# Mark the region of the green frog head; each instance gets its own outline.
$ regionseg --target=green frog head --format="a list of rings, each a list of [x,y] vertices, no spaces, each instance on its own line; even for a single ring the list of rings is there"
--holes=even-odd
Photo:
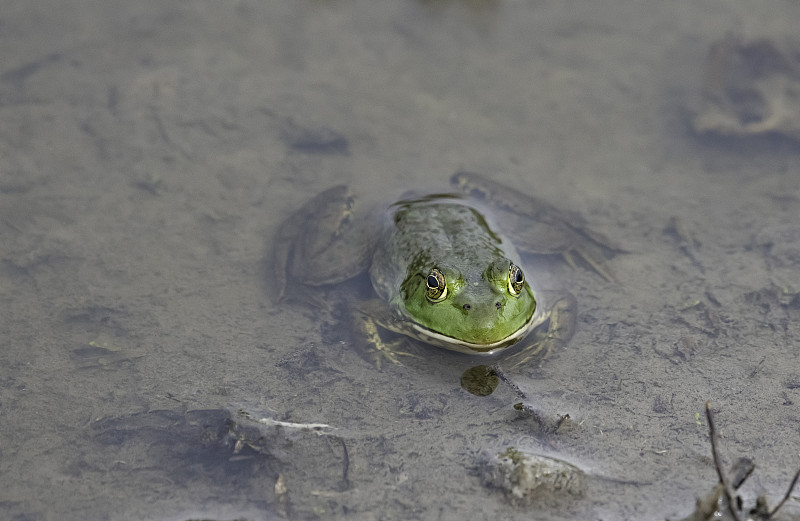
[[[401,297],[407,315],[414,322],[413,327],[424,340],[471,353],[488,353],[512,344],[524,337],[535,324],[537,303],[533,291],[525,279],[522,269],[507,258],[490,261],[486,266],[457,266],[450,264],[429,262],[423,263],[416,269],[412,268],[402,285]]]

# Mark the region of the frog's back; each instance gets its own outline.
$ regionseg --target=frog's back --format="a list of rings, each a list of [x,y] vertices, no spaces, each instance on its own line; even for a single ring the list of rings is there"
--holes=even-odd
[[[511,245],[492,229],[479,211],[461,200],[450,197],[432,197],[420,200],[399,202],[392,206],[385,223],[371,264],[370,275],[375,290],[385,301],[391,301],[398,296],[403,281],[415,272],[424,277],[434,267],[445,265],[458,268],[466,278],[480,277],[482,272],[491,261],[514,254]]]

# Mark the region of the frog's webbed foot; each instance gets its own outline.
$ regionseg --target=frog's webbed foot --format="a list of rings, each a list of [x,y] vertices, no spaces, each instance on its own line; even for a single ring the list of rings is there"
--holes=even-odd
[[[532,360],[538,358],[538,368],[552,352],[565,346],[574,335],[577,311],[577,301],[570,293],[558,299],[549,310],[549,317],[546,324],[536,329],[531,336],[533,337],[530,345],[505,359],[510,364],[506,368],[513,370],[528,363]]]
[[[628,251],[619,246],[602,234],[589,229],[580,217],[571,213],[567,224],[575,238],[574,242],[569,249],[562,251],[562,255],[567,263],[574,267],[574,257],[577,256],[596,273],[608,282],[617,282],[612,272],[606,263],[606,259],[610,256],[621,253],[628,253]]]
[[[388,341],[383,340],[379,330],[386,327],[381,321],[379,316],[375,316],[375,308],[381,309],[385,307],[385,302],[377,300],[372,300],[364,303],[353,311],[354,328],[356,333],[358,347],[376,366],[380,372],[383,359],[397,365],[404,365],[400,359],[402,356],[421,358],[417,355],[403,350],[406,346],[406,339],[404,338]],[[374,307],[369,313],[365,310],[370,307]]]
[[[608,282],[618,282],[606,264],[600,253],[591,248],[581,247],[574,248],[576,249],[561,252],[561,256],[570,267],[576,269],[575,255],[579,256],[592,270]]]

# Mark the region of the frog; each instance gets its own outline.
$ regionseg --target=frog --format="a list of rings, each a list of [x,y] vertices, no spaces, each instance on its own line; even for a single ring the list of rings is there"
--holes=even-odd
[[[313,197],[279,226],[273,249],[276,303],[301,292],[290,290],[290,283],[306,289],[337,285],[364,274],[369,276],[372,295],[355,304],[351,314],[361,347],[382,356],[374,357],[379,370],[382,357],[402,366],[401,356],[418,356],[401,349],[406,338],[453,351],[472,355],[493,356],[527,339],[530,345],[516,352],[517,366],[542,353],[542,359],[568,341],[575,329],[576,301],[570,293],[553,299],[549,305],[518,251],[533,255],[559,255],[574,268],[580,261],[609,283],[615,280],[604,259],[619,250],[601,235],[588,230],[580,216],[562,211],[514,186],[506,185],[474,172],[456,172],[449,181],[454,191],[407,197],[360,217],[356,199],[345,185],[334,186]],[[401,335],[399,340],[385,341],[386,331]]]

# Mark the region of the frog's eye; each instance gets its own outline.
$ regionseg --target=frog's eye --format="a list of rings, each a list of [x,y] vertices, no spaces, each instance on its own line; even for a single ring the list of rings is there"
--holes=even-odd
[[[515,297],[518,297],[523,287],[525,281],[523,271],[517,265],[510,263],[509,269],[508,286],[508,290],[511,295]]]
[[[443,301],[447,295],[447,288],[445,278],[441,271],[436,268],[432,269],[427,278],[426,283],[427,289],[426,296],[429,301],[434,303]]]

